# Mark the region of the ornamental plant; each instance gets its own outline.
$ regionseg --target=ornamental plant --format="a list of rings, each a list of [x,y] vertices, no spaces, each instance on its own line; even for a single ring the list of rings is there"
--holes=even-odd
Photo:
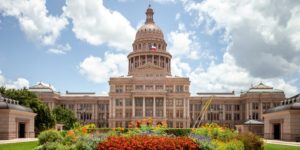
[[[198,145],[191,139],[187,137],[178,137],[158,136],[111,136],[113,137],[109,137],[103,142],[98,144],[98,150],[104,150],[109,149],[122,150],[129,149],[127,150],[140,149],[158,149],[173,150],[178,149],[191,150],[195,150],[199,149]]]

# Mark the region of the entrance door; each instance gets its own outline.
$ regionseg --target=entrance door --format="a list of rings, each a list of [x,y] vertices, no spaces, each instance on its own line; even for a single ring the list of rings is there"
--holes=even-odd
[[[274,123],[273,128],[274,132],[273,130],[274,135],[274,139],[276,139],[280,140],[281,138],[281,125],[279,124],[275,124]]]
[[[19,137],[17,138],[25,138],[25,123],[19,123],[19,133],[18,131],[19,135],[18,133]]]

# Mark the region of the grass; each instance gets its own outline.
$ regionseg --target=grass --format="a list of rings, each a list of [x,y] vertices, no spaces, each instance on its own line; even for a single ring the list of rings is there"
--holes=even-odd
[[[292,146],[281,145],[275,144],[269,144],[265,143],[264,146],[264,150],[299,150],[300,148],[300,147]]]
[[[32,150],[37,146],[38,142],[36,141],[32,142],[26,142],[18,143],[4,144],[0,144],[0,150]]]

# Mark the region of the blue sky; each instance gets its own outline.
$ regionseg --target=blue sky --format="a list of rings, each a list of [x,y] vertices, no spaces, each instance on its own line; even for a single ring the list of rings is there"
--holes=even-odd
[[[173,55],[172,66],[172,75],[191,77],[191,93],[202,92],[209,92],[240,91],[247,90],[250,86],[263,82],[275,88],[284,90],[288,96],[299,93],[300,47],[300,2],[291,1],[280,2],[273,0],[262,2],[258,2],[254,0],[233,1],[221,3],[217,0],[204,1],[170,0],[152,0],[151,5],[155,12],[154,18],[156,23],[163,30],[165,39],[168,44],[167,50]],[[136,31],[143,23],[145,19],[145,12],[150,1],[144,0],[84,0],[80,1],[62,0],[47,1],[43,0],[32,0],[20,2],[16,0],[0,0],[0,85],[10,88],[18,88],[31,86],[40,81],[52,85],[59,92],[72,91],[91,91],[100,94],[106,94],[108,90],[108,80],[110,76],[116,76],[127,75],[127,54],[131,51],[131,47]]]

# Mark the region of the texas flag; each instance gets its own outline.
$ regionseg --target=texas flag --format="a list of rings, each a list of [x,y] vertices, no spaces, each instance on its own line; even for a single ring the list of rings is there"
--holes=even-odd
[[[151,51],[156,52],[157,50],[156,46],[152,45],[150,48]]]

